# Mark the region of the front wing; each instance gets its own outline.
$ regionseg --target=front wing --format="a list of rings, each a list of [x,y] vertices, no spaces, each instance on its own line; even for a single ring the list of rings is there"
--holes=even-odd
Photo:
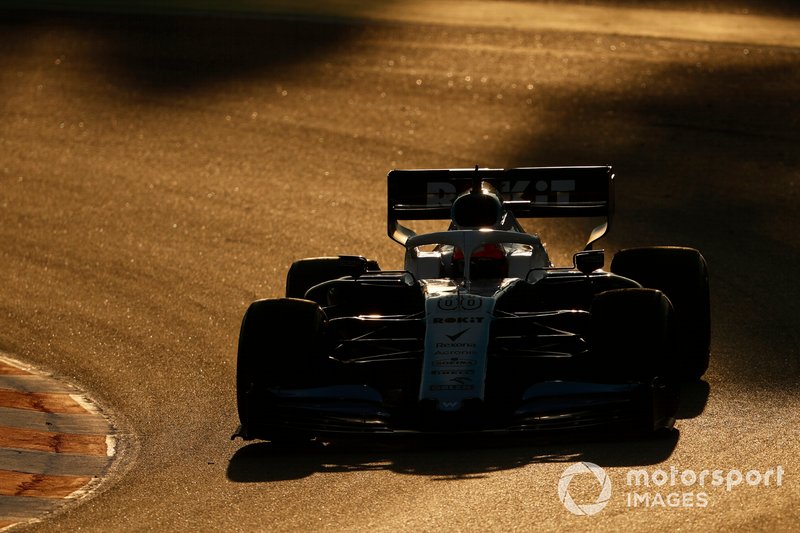
[[[476,400],[456,412],[442,412],[431,402],[419,402],[412,405],[393,404],[374,388],[362,385],[344,385],[287,389],[269,389],[253,400],[253,419],[239,427],[234,437],[269,440],[290,435],[329,438],[360,435],[381,435],[489,433],[529,434],[586,430],[596,432],[608,431],[645,432],[672,427],[678,397],[671,386],[656,379],[649,383],[637,382],[613,384],[570,381],[545,381],[528,387],[518,401],[493,404]]]

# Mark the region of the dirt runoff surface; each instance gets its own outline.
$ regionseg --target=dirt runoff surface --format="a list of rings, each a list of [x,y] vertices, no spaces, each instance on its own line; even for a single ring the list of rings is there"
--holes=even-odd
[[[798,529],[798,376],[800,287],[797,283],[800,87],[797,17],[786,6],[750,13],[737,3],[722,11],[675,1],[669,11],[631,2],[570,2],[557,26],[523,8],[552,9],[551,3],[460,2],[458,18],[442,14],[409,18],[358,13],[285,16],[61,14],[51,11],[3,12],[0,18],[0,299],[0,349],[73,380],[129,422],[141,453],[103,493],[31,527],[35,530],[509,530]],[[680,244],[701,248],[711,266],[713,318],[712,364],[704,382],[686,389],[677,434],[667,440],[512,443],[387,449],[366,446],[289,450],[228,440],[236,424],[234,393],[235,349],[241,317],[251,299],[282,295],[286,270],[296,258],[340,253],[369,255],[386,267],[399,267],[403,251],[385,236],[385,174],[391,168],[473,166],[612,164],[617,172],[617,213],[606,250],[650,244]],[[603,510],[591,516],[576,516],[563,505],[558,483],[573,463],[599,464],[606,477],[585,471],[562,483],[577,504],[596,502],[608,480],[612,488]],[[585,236],[584,228],[547,222],[538,228],[556,260],[563,264]],[[643,14],[663,32],[635,30],[625,22]],[[421,4],[386,3],[387,9],[410,13]],[[696,21],[694,32],[668,22],[677,18]],[[708,28],[728,28],[725,39]]]

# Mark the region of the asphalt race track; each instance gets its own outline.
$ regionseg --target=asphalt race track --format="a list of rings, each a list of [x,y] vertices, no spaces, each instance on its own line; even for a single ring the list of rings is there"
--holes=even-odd
[[[800,333],[800,210],[800,11],[789,2],[675,2],[566,2],[558,15],[536,3],[452,1],[453,18],[417,3],[392,2],[331,12],[271,14],[133,15],[0,10],[0,351],[77,383],[114,416],[121,445],[121,465],[93,496],[29,527],[37,531],[192,530],[733,530],[797,530],[800,526]],[[235,428],[234,373],[239,322],[251,299],[281,296],[286,272],[294,258],[340,254],[366,254],[387,267],[399,267],[403,251],[385,236],[385,174],[392,168],[598,164],[613,163],[617,176],[617,214],[605,247],[609,254],[628,246],[677,243],[702,249],[711,269],[713,325],[712,364],[703,382],[686,387],[677,433],[661,440],[554,440],[387,446],[372,443],[289,449],[228,439]],[[557,488],[564,469],[582,460],[602,466],[614,488],[605,508],[593,516],[575,516],[562,505]],[[558,262],[565,264],[586,233],[582,226],[549,222],[538,228]],[[594,502],[601,487],[592,475],[579,475],[568,487],[575,502]],[[651,486],[627,485],[629,470],[646,470]]]

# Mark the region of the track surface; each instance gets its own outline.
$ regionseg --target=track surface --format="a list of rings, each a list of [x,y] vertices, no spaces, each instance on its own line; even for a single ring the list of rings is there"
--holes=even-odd
[[[744,29],[740,40],[616,34],[608,26],[542,29],[444,21],[352,22],[318,19],[58,15],[41,13],[0,15],[0,326],[0,349],[71,378],[118,415],[139,452],[101,494],[34,527],[41,530],[200,529],[462,530],[467,529],[796,529],[800,526],[798,354],[800,189],[800,49],[771,44]],[[606,250],[645,244],[682,244],[701,248],[711,265],[713,304],[713,361],[704,383],[687,388],[678,437],[654,442],[545,442],[488,446],[385,448],[370,445],[294,451],[227,440],[235,425],[234,389],[235,348],[240,318],[251,299],[281,295],[286,269],[295,258],[338,253],[368,254],[386,267],[399,267],[402,251],[384,236],[385,172],[394,167],[471,166],[614,163],[618,177],[617,217]],[[663,469],[785,469],[782,487],[706,487],[708,507],[643,509],[626,506],[626,473],[630,468]],[[574,517],[561,505],[555,488],[566,465],[585,460],[604,466],[615,487],[607,508],[593,517]],[[584,233],[578,227],[547,224],[540,231],[558,260],[564,263]],[[797,13],[787,4],[757,14],[795,24]],[[719,13],[675,1],[676,7],[712,24]],[[573,496],[593,500],[598,486],[575,480]],[[623,20],[629,2],[616,2],[611,19]],[[699,492],[698,487],[650,488],[650,492]]]

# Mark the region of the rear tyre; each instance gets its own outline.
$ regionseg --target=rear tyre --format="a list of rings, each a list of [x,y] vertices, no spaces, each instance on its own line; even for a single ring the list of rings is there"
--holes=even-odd
[[[344,277],[357,277],[369,271],[376,271],[380,269],[377,263],[360,256],[339,256],[337,257],[327,257],[303,259],[293,263],[287,275],[286,290],[286,296],[290,298],[304,298],[307,291],[312,287],[323,282]]]
[[[692,248],[676,247],[652,247],[623,250],[614,255],[611,265],[611,272],[637,281],[644,287],[658,289],[667,295],[673,305],[676,315],[676,351],[680,370],[679,375],[682,379],[697,380],[705,373],[709,364],[710,340],[710,305],[709,284],[707,264],[700,252]]]
[[[323,337],[326,318],[324,313],[316,303],[298,299],[272,299],[254,301],[244,315],[239,338],[236,381],[237,405],[241,425],[245,428],[259,421],[263,414],[259,404],[259,399],[267,388],[302,386],[313,382],[324,350]]]

